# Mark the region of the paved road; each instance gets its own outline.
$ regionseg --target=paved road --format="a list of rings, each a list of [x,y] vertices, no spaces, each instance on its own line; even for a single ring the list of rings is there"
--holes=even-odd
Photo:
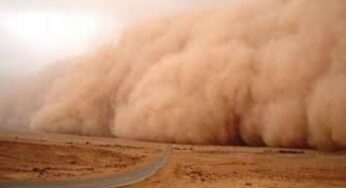
[[[37,182],[0,182],[0,188],[110,188],[119,187],[136,183],[141,181],[153,175],[164,166],[173,148],[169,145],[163,153],[157,158],[145,166],[131,171],[126,172],[122,174],[113,175],[99,178],[94,178],[82,180],[53,181]]]

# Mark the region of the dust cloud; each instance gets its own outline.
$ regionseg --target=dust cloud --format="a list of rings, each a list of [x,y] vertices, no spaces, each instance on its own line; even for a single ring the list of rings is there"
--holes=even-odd
[[[49,67],[33,78],[27,78],[3,89],[0,101],[0,122],[3,128],[28,128],[32,130],[98,136],[113,136],[133,139],[179,143],[233,145],[267,146],[304,148],[309,147],[324,150],[333,150],[346,149],[346,0],[247,0],[237,2],[228,7],[198,10],[165,17],[127,29],[117,44],[107,44],[93,53],[83,57],[71,59],[69,63]]]

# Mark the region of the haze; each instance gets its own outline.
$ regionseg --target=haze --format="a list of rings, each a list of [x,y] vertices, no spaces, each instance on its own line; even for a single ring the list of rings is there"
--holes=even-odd
[[[80,55],[87,53],[90,49],[109,41],[112,40],[117,41],[117,35],[121,34],[121,29],[130,24],[139,20],[165,14],[192,7],[217,5],[228,1],[215,1],[205,0],[183,1],[171,0],[167,1],[151,0],[147,1],[135,0],[126,1],[116,0],[103,0],[99,1],[83,0],[67,1],[69,0],[52,0],[48,1],[40,0],[29,0],[25,1],[15,0],[5,0],[0,2],[0,81],[6,78],[24,74],[41,69],[42,67],[57,61],[62,60],[68,57]]]

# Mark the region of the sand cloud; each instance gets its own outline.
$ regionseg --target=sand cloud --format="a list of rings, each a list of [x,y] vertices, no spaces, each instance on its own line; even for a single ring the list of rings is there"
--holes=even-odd
[[[266,0],[260,1],[249,0],[235,3],[228,7],[192,11],[173,16],[169,16],[147,23],[140,24],[128,29],[117,44],[108,44],[89,55],[76,59],[70,59],[71,63],[53,66],[46,69],[38,77],[18,82],[16,89],[2,89],[7,92],[0,98],[0,123],[7,128],[28,128],[35,130],[76,134],[121,137],[134,139],[160,141],[179,143],[235,145],[242,144],[254,146],[263,145],[285,147],[311,147],[325,150],[346,149],[346,52],[346,2],[341,0]]]

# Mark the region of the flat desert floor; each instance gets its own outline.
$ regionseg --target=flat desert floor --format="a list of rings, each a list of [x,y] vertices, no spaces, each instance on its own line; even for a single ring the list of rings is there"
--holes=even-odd
[[[169,156],[166,164],[155,175],[141,182],[128,186],[132,188],[171,187],[179,188],[198,187],[213,187],[218,188],[222,187],[247,188],[252,187],[259,188],[312,187],[317,188],[338,187],[342,188],[346,187],[346,152],[323,152],[310,150],[275,148],[259,148],[241,147],[207,146],[173,145],[173,150]],[[44,181],[73,179],[103,176],[114,174],[119,174],[142,167],[162,154],[167,145],[158,143],[143,142],[112,138],[87,137],[53,134],[0,131],[0,181]]]

